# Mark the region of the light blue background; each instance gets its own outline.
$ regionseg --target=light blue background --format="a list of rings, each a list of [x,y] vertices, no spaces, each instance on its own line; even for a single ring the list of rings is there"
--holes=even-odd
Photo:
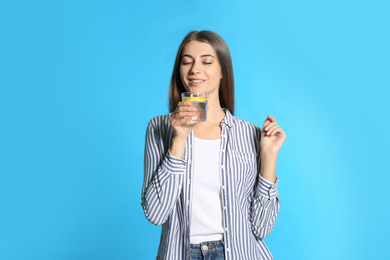
[[[191,30],[209,29],[217,32],[225,39],[231,50],[236,78],[236,116],[260,125],[269,113],[274,115],[289,137],[280,153],[277,170],[280,181],[281,210],[274,230],[265,240],[276,259],[389,259],[388,241],[389,225],[389,114],[388,96],[390,92],[389,17],[389,1],[307,1],[102,1],[0,1],[0,260],[93,259],[155,259],[161,229],[147,222],[139,203],[143,178],[143,154],[146,125],[152,117],[167,113],[167,98],[169,81],[177,49],[183,37]]]

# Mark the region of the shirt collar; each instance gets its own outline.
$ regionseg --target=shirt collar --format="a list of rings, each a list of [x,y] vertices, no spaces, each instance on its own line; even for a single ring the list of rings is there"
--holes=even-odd
[[[224,113],[225,111],[225,116],[221,123],[223,123],[227,125],[228,127],[232,127],[234,124],[234,117],[230,112],[228,109],[224,108],[223,109]]]

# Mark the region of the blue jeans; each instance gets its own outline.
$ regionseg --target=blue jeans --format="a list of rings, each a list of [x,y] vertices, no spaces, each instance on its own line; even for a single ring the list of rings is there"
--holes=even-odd
[[[213,241],[209,242],[204,242],[200,244],[191,244],[190,250],[191,252],[191,260],[223,260],[225,259],[224,254],[224,246],[222,241]]]

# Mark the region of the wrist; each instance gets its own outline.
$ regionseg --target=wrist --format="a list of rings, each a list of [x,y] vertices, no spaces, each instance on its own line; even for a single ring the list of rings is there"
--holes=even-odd
[[[182,158],[184,154],[184,150],[186,142],[186,136],[185,138],[176,136],[175,135],[172,139],[170,150],[171,155],[176,156],[174,157]]]
[[[173,136],[172,141],[172,142],[176,142],[185,143],[187,139],[187,135],[186,137],[180,136]]]
[[[270,151],[262,149],[261,148],[261,152],[260,154],[262,159],[270,158],[271,159],[276,159],[278,154],[278,152]]]

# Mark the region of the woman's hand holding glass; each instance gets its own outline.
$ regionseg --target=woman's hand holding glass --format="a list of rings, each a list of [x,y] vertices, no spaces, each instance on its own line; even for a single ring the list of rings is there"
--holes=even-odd
[[[189,134],[192,130],[195,124],[194,122],[190,122],[196,114],[196,108],[192,107],[190,102],[185,102],[183,101],[178,103],[177,109],[173,112],[170,119],[173,132],[173,137],[170,151],[173,156],[181,158],[183,156],[185,144],[187,138]]]
[[[193,128],[195,123],[191,123],[192,118],[196,115],[196,108],[195,108],[191,106],[191,102],[179,102],[176,111],[172,113],[171,119],[171,123],[173,130],[174,134],[174,138],[180,138],[187,139],[188,135],[191,131]]]

